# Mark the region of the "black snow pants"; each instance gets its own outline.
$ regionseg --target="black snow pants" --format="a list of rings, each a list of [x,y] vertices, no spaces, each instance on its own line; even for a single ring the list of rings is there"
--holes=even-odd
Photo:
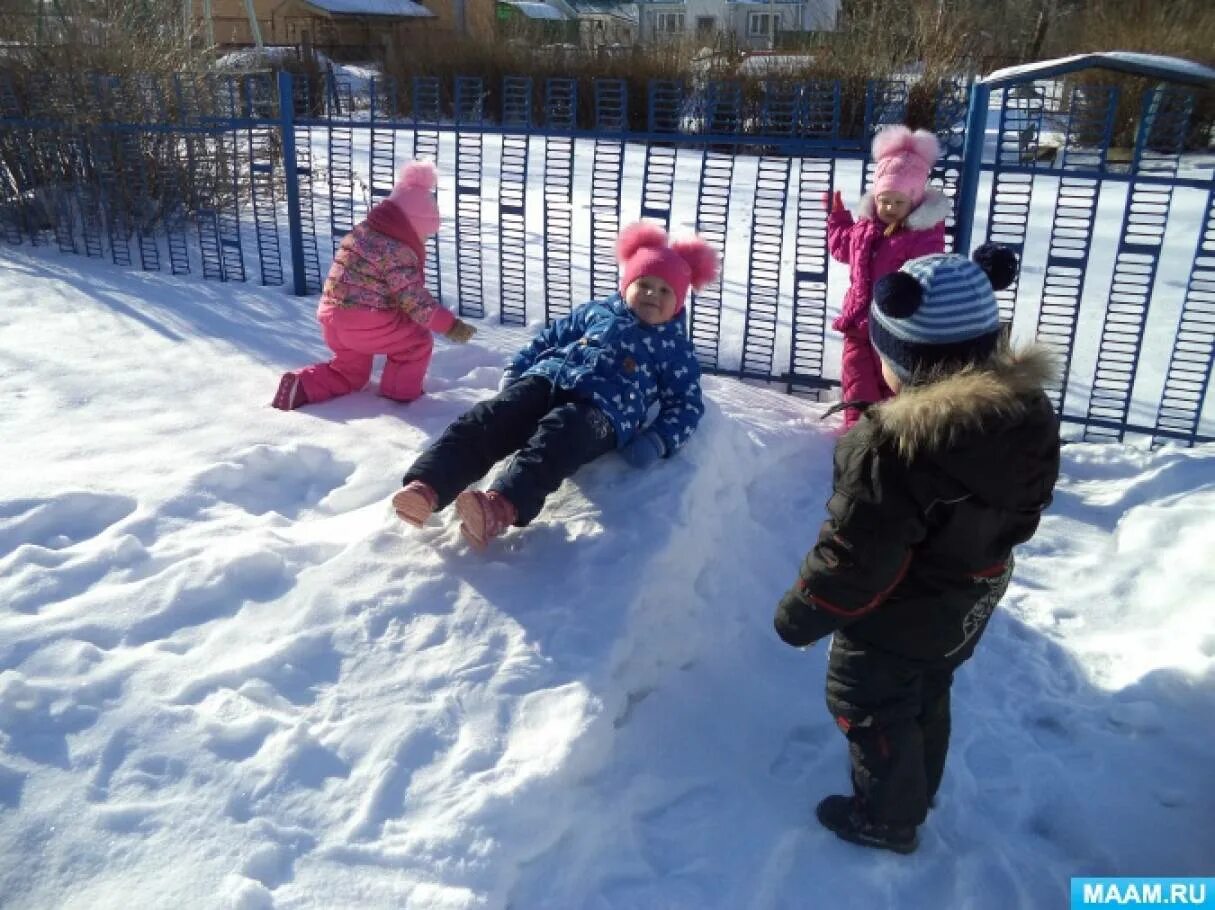
[[[548,378],[532,375],[516,380],[492,398],[481,402],[455,420],[416,460],[402,479],[405,484],[418,479],[430,485],[438,497],[438,509],[446,508],[463,489],[485,476],[497,462],[514,452],[514,458],[490,487],[503,495],[517,510],[516,526],[526,526],[538,515],[546,498],[580,467],[616,448],[616,435],[609,419],[598,407],[568,391],[554,388]]]
[[[942,781],[951,729],[950,692],[956,667],[963,661],[946,659],[936,662],[915,661],[850,641],[845,633],[837,632],[833,638],[828,660],[826,695],[828,707],[848,741],[854,792],[861,801],[863,812],[871,821],[889,825],[916,826],[924,822],[929,807]]]

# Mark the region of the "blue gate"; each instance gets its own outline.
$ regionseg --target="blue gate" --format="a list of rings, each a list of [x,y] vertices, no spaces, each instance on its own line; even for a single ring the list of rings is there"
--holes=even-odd
[[[971,110],[991,110],[994,96],[995,129],[972,116],[968,131],[967,176],[959,211],[959,243],[967,248],[985,200],[985,239],[1000,241],[1025,254],[1027,237],[1035,238],[1023,260],[1021,281],[1000,294],[1002,312],[1012,326],[1056,351],[1064,366],[1062,381],[1048,392],[1065,422],[1079,425],[1084,440],[1122,440],[1129,431],[1155,440],[1211,441],[1211,414],[1203,424],[1215,345],[1215,244],[1211,157],[1184,153],[1197,127],[1209,131],[1211,125],[1192,122],[1198,103],[1210,104],[1212,72],[1194,64],[1132,54],[1105,54],[1013,68],[975,83]],[[1198,236],[1166,242],[1177,195],[1189,194],[1191,211],[1202,206]],[[1124,98],[1125,88],[1073,77],[1093,67],[1144,77],[1137,93]],[[1134,138],[1122,148],[1115,141],[1116,120],[1134,111]],[[1045,196],[1051,219],[1032,218],[1033,200]],[[1182,268],[1189,274],[1184,296],[1170,293]],[[1042,274],[1041,287],[1024,288],[1025,278]],[[1030,295],[1039,302],[1037,311],[1017,303]],[[981,194],[979,173],[989,177]],[[1173,276],[1160,281],[1162,265]]]
[[[353,82],[332,76],[322,84],[274,75],[94,78],[86,88],[0,76],[0,235],[7,243],[45,244],[143,269],[276,285],[286,280],[279,234],[285,224],[293,292],[316,294],[336,242],[391,188],[397,166],[411,155],[437,162],[445,227],[428,251],[428,285],[464,316],[517,325],[551,319],[615,288],[614,238],[621,224],[643,216],[678,231],[696,228],[724,255],[723,279],[692,298],[688,311],[690,335],[705,371],[779,384],[792,393],[823,399],[838,383],[839,338],[826,327],[848,277],[827,255],[823,194],[838,188],[853,202],[870,181],[869,140],[882,125],[914,119],[936,131],[944,151],[933,178],[957,202],[948,229],[958,250],[988,238],[1009,244],[1023,254],[1020,281],[1000,295],[1002,314],[1019,339],[1037,338],[1067,363],[1062,382],[1048,391],[1061,416],[1083,439],[1206,442],[1215,438],[1210,379],[1215,348],[1215,160],[1195,135],[1211,109],[1215,72],[1184,62],[1115,53],[1021,67],[972,82],[873,81],[857,109],[835,82],[769,81],[756,98],[736,83],[653,82],[639,98],[624,81],[509,77],[493,88],[476,79]],[[1094,79],[1093,68],[1122,74],[1113,84]],[[1128,100],[1127,76],[1146,79]]]

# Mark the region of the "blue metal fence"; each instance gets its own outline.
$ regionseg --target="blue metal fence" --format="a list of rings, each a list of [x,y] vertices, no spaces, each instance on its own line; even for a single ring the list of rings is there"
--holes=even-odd
[[[397,166],[412,155],[437,162],[446,228],[428,247],[427,284],[463,315],[515,325],[555,317],[615,287],[614,239],[623,221],[642,216],[670,227],[696,227],[724,257],[723,279],[692,299],[687,315],[693,344],[705,371],[780,383],[791,392],[823,398],[837,384],[838,340],[826,326],[848,274],[828,258],[823,194],[839,187],[854,200],[871,178],[868,141],[882,125],[927,117],[943,148],[933,179],[956,201],[948,229],[957,249],[969,249],[975,236],[1010,244],[1024,255],[1020,282],[999,296],[1013,335],[1036,338],[1059,353],[1067,370],[1049,394],[1064,420],[1086,439],[1208,442],[1215,436],[1210,381],[1215,347],[1215,163],[1209,153],[1189,154],[1194,111],[1212,103],[1210,71],[1114,61],[1113,69],[1152,77],[1139,102],[1134,147],[1117,149],[1113,126],[1124,99],[1118,86],[1066,78],[1093,60],[1024,69],[968,83],[952,80],[929,86],[883,79],[867,86],[859,132],[845,137],[842,91],[838,82],[772,82],[753,98],[736,83],[651,83],[643,112],[632,111],[626,82],[512,77],[490,90],[480,79],[351,82],[336,78],[314,86],[288,75],[93,78],[85,92],[44,79],[18,84],[0,73],[0,238],[8,243],[57,244],[60,250],[180,275],[198,271],[208,280],[247,280],[246,262],[256,250],[256,277],[265,285],[285,283],[279,232],[284,225],[294,293],[316,294],[333,247],[393,185]],[[1170,218],[1184,197],[1187,212],[1201,211],[1197,240]]]

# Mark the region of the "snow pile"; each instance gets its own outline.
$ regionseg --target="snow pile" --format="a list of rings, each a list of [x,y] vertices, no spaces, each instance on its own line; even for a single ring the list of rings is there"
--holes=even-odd
[[[0,757],[0,901],[5,907],[732,908],[923,906],[1060,906],[1072,874],[1204,874],[1213,855],[1215,671],[1212,452],[1069,446],[1056,504],[1021,559],[1009,601],[955,687],[955,742],[943,790],[914,857],[881,856],[839,842],[810,820],[815,800],[848,785],[844,746],[821,702],[825,647],[801,653],[778,643],[770,615],[824,514],[833,438],[818,406],[728,380],[707,380],[709,414],[680,456],[642,473],[608,456],[564,486],[532,528],[511,531],[483,557],[470,552],[448,520],[414,533],[397,522],[385,504],[413,456],[456,415],[495,388],[503,362],[525,337],[487,322],[470,346],[438,345],[426,398],[402,408],[366,392],[295,414],[266,406],[280,372],[322,354],[309,301],[264,289],[129,272],[96,261],[0,247],[0,392],[7,404],[0,449]]]

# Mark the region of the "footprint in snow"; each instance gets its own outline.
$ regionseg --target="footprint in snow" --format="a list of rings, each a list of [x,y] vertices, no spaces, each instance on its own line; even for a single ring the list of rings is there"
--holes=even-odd
[[[82,703],[72,691],[60,685],[31,680],[16,670],[0,671],[0,741],[7,740],[7,751],[38,763],[66,769],[70,767],[67,737],[92,725],[100,714],[96,707]]]
[[[667,803],[641,815],[639,819],[639,838],[645,858],[657,874],[665,876],[690,868],[704,860],[704,846],[696,832],[712,831],[713,826],[721,823],[723,807],[726,801],[723,793],[706,787],[699,787],[686,792]]]
[[[191,486],[192,499],[205,506],[207,499],[236,506],[253,515],[261,515],[272,512],[294,519],[321,503],[329,494],[343,485],[356,468],[353,463],[335,458],[328,450],[316,446],[300,445],[283,446],[257,445],[240,452],[231,460],[214,465],[198,475]]]
[[[779,780],[794,781],[804,778],[813,767],[822,760],[829,743],[832,732],[831,728],[824,726],[802,726],[794,729],[787,735],[777,755],[769,765],[769,772]]]
[[[23,546],[31,548],[27,558],[36,559],[36,550],[62,550],[97,536],[132,513],[136,507],[136,501],[130,497],[83,491],[69,491],[48,499],[25,499],[0,502],[0,558]]]

